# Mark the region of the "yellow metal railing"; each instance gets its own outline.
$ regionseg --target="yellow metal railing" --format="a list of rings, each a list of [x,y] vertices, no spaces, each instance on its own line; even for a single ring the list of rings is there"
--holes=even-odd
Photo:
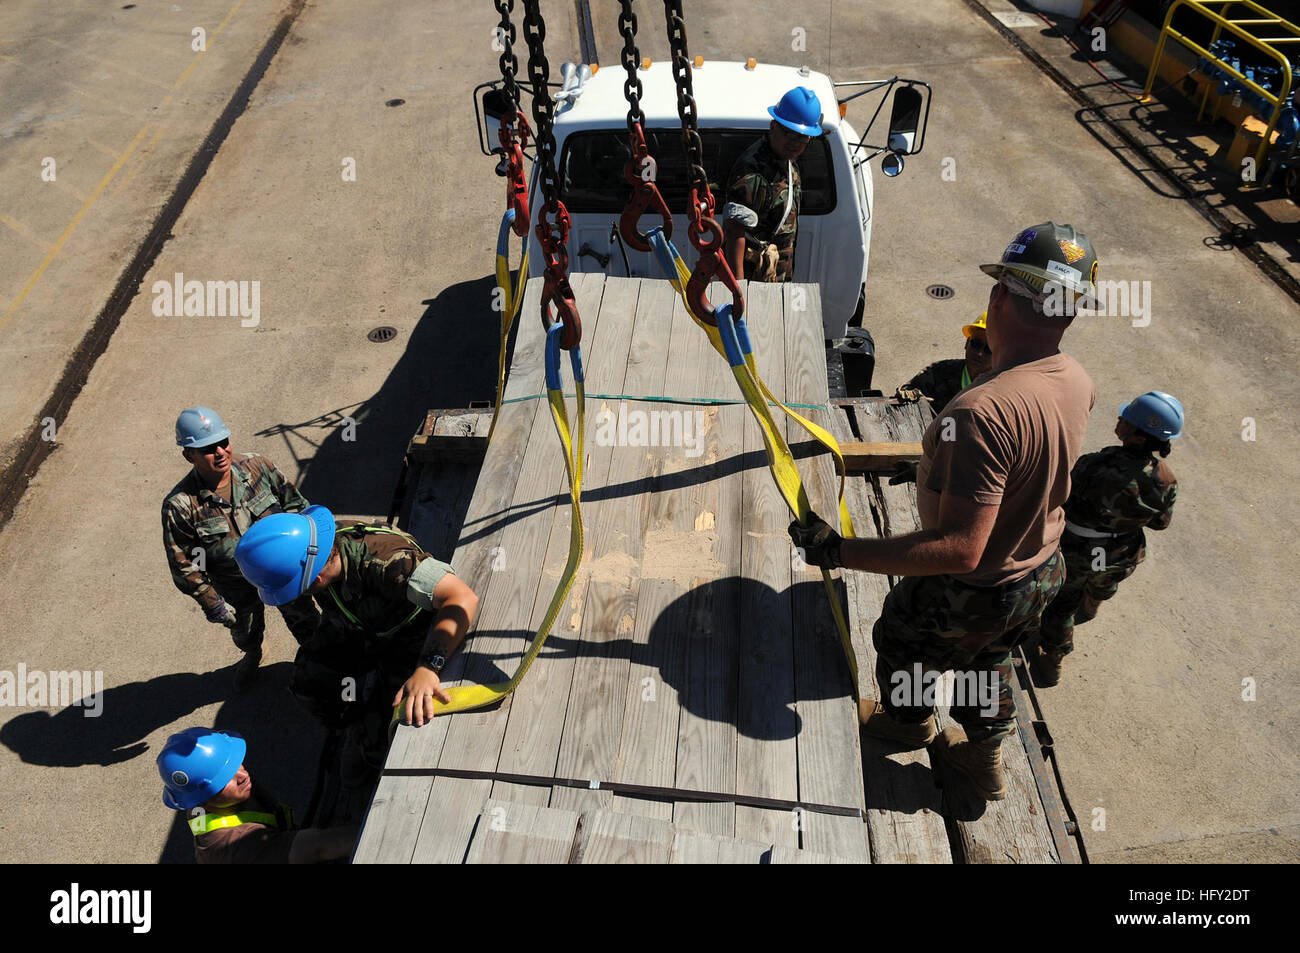
[[[1300,42],[1300,28],[1252,0],[1174,0],[1166,16],[1145,85],[1142,100],[1148,102],[1167,39],[1172,38],[1202,58],[1217,65],[1224,74],[1234,77],[1243,90],[1249,90],[1274,107],[1255,158],[1256,169],[1260,167],[1263,162],[1281,113],[1291,96],[1293,78],[1290,60],[1274,45]],[[1188,8],[1214,23],[1210,46],[1216,46],[1224,30],[1278,62],[1280,67],[1281,85],[1276,93],[1270,92],[1214,54],[1171,26],[1175,13],[1182,8]],[[1267,26],[1291,34],[1287,36],[1260,37],[1245,28]],[[1232,6],[1243,6],[1258,17],[1235,19],[1226,16]],[[1207,84],[1197,118],[1203,115],[1210,91]],[[1208,9],[1212,5],[1221,7],[1221,13]]]

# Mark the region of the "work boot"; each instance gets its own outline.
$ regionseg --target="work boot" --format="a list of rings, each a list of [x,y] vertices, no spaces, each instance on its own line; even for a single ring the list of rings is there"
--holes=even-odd
[[[862,699],[859,703],[859,713],[862,732],[870,737],[896,743],[911,748],[921,748],[930,744],[936,738],[935,716],[931,715],[921,722],[913,724],[901,723],[892,718],[878,701],[871,699]]]
[[[1030,653],[1030,665],[1034,686],[1039,687],[1052,687],[1058,685],[1065,653],[1045,651],[1041,646],[1035,646]]]
[[[961,727],[952,726],[945,729],[932,748],[946,764],[966,777],[978,795],[986,801],[1003,800],[1008,792],[1001,754],[1001,740],[970,741]]]
[[[235,693],[243,693],[252,683],[256,677],[262,656],[262,652],[260,647],[246,652],[236,667],[234,672],[233,685]]]

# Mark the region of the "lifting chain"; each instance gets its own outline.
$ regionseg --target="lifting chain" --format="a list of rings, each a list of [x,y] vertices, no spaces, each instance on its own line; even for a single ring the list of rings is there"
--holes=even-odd
[[[709,324],[716,325],[714,311],[705,294],[709,281],[717,279],[732,293],[734,319],[743,316],[744,301],[738,283],[722,252],[723,230],[713,218],[715,203],[703,165],[703,149],[697,126],[698,111],[693,95],[692,77],[685,25],[680,0],[664,0],[666,20],[683,142],[689,166],[689,216],[688,237],[700,255],[687,288],[687,302],[699,318]]]
[[[503,80],[503,92],[507,108],[500,121],[498,136],[507,164],[506,178],[507,186],[507,209],[515,212],[512,228],[516,235],[522,238],[527,236],[530,214],[527,186],[522,153],[527,148],[530,130],[525,118],[518,110],[518,92],[515,79],[519,61],[512,50],[516,35],[512,20],[513,0],[494,0],[501,18],[497,33],[503,49],[499,62]]]
[[[632,8],[632,0],[621,0],[619,28],[624,40],[621,61],[627,75],[623,90],[628,104],[629,159],[624,168],[623,177],[633,189],[620,219],[619,228],[624,241],[631,247],[644,253],[651,250],[647,236],[638,229],[639,218],[649,209],[660,214],[665,237],[672,237],[672,215],[655,182],[657,168],[648,148],[644,131],[644,117],[639,101],[644,89],[637,72],[640,58],[636,43],[637,17]]]
[[[550,306],[554,303],[558,318],[564,325],[560,346],[567,351],[578,345],[581,337],[581,323],[568,278],[568,260],[567,243],[570,227],[570,217],[558,194],[555,159],[556,145],[553,132],[554,104],[549,91],[549,65],[544,51],[545,25],[540,13],[540,0],[524,0],[524,35],[529,50],[528,72],[533,91],[532,109],[536,127],[537,161],[540,167],[538,183],[544,201],[538,213],[536,231],[545,261],[545,278],[541,300],[541,317],[545,328],[551,328]],[[554,216],[554,224],[549,223],[548,216]]]

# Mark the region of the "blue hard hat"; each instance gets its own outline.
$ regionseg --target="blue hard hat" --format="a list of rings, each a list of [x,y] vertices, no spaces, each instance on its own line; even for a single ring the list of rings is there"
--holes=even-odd
[[[808,87],[796,87],[785,94],[776,106],[768,108],[768,112],[777,122],[798,133],[813,137],[820,136],[823,131],[821,127],[822,109],[817,95]]]
[[[230,431],[220,416],[212,409],[202,406],[195,406],[182,411],[176,422],[176,444],[183,448],[204,447],[230,437]]]
[[[323,506],[313,505],[298,513],[278,513],[267,516],[253,524],[240,540],[235,549],[235,559],[244,577],[256,587],[263,604],[279,606],[300,597],[319,575],[330,555],[335,534],[335,523],[332,513]]]
[[[163,801],[166,806],[175,810],[188,810],[202,804],[217,794],[234,778],[243,762],[246,751],[246,743],[239,734],[200,727],[194,727],[170,736],[159,754],[156,762],[165,786]]]
[[[1119,416],[1144,432],[1161,439],[1171,440],[1181,436],[1184,422],[1184,411],[1180,402],[1170,394],[1152,390],[1119,407]]]

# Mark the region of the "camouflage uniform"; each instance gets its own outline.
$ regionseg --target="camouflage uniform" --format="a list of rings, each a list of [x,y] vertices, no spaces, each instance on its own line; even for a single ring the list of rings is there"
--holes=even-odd
[[[334,547],[342,561],[341,576],[325,591],[315,597],[321,609],[321,620],[315,635],[298,650],[290,690],[325,725],[332,728],[367,707],[387,712],[399,688],[413,673],[436,613],[431,592],[451,567],[427,554],[410,535],[385,528],[338,521]],[[367,691],[367,678],[373,674],[375,679]],[[348,707],[351,701],[361,701],[364,705]]]
[[[1114,596],[1120,582],[1132,574],[1145,557],[1145,529],[1164,530],[1170,523],[1177,494],[1176,478],[1165,463],[1146,450],[1128,446],[1112,446],[1080,458],[1072,473],[1072,491],[1065,505],[1067,528],[1060,541],[1067,568],[1066,584],[1042,616],[1040,645],[1045,652],[1062,656],[1073,651],[1073,626],[1094,619],[1100,603]],[[1115,535],[1108,538],[1088,537],[1071,531],[1069,524]]]
[[[220,616],[226,602],[236,611],[237,621],[231,635],[236,646],[246,652],[259,650],[264,637],[264,607],[255,588],[243,578],[233,554],[242,535],[257,520],[272,513],[302,511],[309,503],[268,458],[255,454],[233,454],[230,469],[230,501],[206,486],[193,469],[167,494],[162,507],[163,540],[173,582],[181,592],[193,597],[210,621]],[[299,644],[314,632],[318,614],[307,599],[280,606],[281,615]]]
[[[801,184],[797,164],[778,158],[772,148],[766,134],[738,158],[730,173],[726,194],[727,202],[748,208],[758,216],[758,224],[752,229],[745,229],[745,277],[753,278],[767,244],[773,244],[777,247],[778,257],[774,276],[766,280],[775,281],[789,281],[792,275],[794,250],[801,193]],[[794,189],[790,213],[781,224],[790,190]]]
[[[992,673],[996,672],[998,685],[997,712],[991,715],[982,712],[980,702],[967,696],[962,704],[952,704],[950,712],[972,741],[1000,740],[1012,732],[1016,713],[1010,685],[1012,674],[1011,650],[1031,632],[1045,607],[1061,587],[1065,567],[1059,551],[1023,578],[1001,586],[977,587],[948,575],[905,577],[887,594],[873,632],[880,701],[892,719],[901,724],[919,724],[932,714],[934,706],[914,697],[911,705],[894,703],[894,672],[911,673],[918,662],[924,671],[939,673],[952,670],[992,682]]]
[[[930,400],[933,413],[937,416],[952,398],[962,391],[969,381],[966,377],[965,358],[938,361],[928,366],[899,388],[899,396],[903,396],[902,392],[909,390],[919,391],[922,395]]]

